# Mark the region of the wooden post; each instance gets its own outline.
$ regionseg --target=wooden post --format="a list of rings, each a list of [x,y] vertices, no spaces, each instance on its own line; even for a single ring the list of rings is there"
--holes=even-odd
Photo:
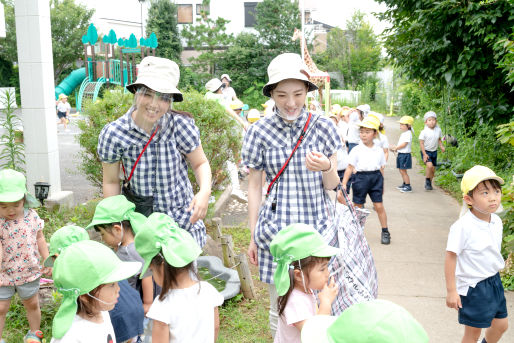
[[[247,258],[245,254],[242,253],[234,257],[237,265],[237,272],[238,272],[241,285],[241,289],[244,297],[248,299],[255,299],[255,290],[254,286],[253,281],[249,267]]]
[[[124,80],[123,66],[124,62],[123,57],[122,47],[119,47],[120,59],[119,58],[120,64],[120,68],[119,66],[121,82],[121,87],[125,87]]]
[[[84,46],[84,54],[85,58],[84,63],[86,73],[86,77],[90,76],[89,75],[88,66],[88,59],[87,48],[87,44],[82,45]]]
[[[235,264],[234,258],[233,245],[232,236],[230,235],[222,235],[221,238],[221,243],[223,255],[223,261],[224,265],[228,268],[232,268]]]
[[[96,66],[95,51],[95,46],[93,45],[89,45],[91,46],[92,56],[92,62],[91,60],[92,66],[92,70],[91,72],[92,76],[92,80],[93,82],[97,80]]]
[[[219,243],[221,243],[222,232],[221,227],[221,218],[219,217],[214,217],[212,220],[212,221],[215,225],[214,231],[213,234],[213,240]]]

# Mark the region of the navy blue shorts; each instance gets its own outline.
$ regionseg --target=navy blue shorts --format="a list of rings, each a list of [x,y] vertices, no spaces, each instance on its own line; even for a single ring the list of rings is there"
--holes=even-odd
[[[431,162],[435,167],[437,164],[437,150],[435,151],[426,151],[427,157],[428,155],[428,160],[425,162],[423,163]],[[420,153],[422,162],[423,160],[423,154],[421,150]]]
[[[59,112],[58,110],[57,114],[59,119],[66,118],[66,113],[68,112]]]
[[[494,318],[502,319],[507,317],[507,313],[506,300],[504,295],[504,291],[499,273],[479,282],[475,288],[469,287],[468,292],[466,296],[460,296],[461,300],[462,306],[458,313],[458,319],[459,323],[472,327],[481,328],[487,328],[491,326],[491,323]]]
[[[373,203],[382,203],[383,185],[383,177],[382,173],[378,170],[374,171],[364,172],[357,172],[354,176],[354,180],[352,184],[353,194],[353,202],[356,204],[365,204],[366,195],[370,194],[369,195]]]
[[[399,169],[411,169],[412,167],[412,158],[410,153],[398,153],[397,157],[396,166]]]

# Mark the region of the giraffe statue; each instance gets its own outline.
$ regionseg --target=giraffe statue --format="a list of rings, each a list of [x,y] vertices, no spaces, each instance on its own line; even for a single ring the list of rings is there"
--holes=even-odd
[[[294,41],[298,39],[303,39],[303,56],[304,62],[308,68],[309,80],[317,86],[320,99],[320,104],[323,104],[323,99],[322,90],[325,86],[325,81],[330,80],[330,76],[327,72],[319,70],[309,54],[306,41],[303,35],[302,31],[295,28],[294,33],[292,39]]]

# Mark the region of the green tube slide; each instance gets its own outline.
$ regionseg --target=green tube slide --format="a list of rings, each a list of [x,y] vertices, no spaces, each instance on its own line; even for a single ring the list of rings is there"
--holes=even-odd
[[[55,89],[55,99],[58,99],[59,94],[63,93],[67,95],[71,94],[72,91],[85,79],[86,75],[85,68],[80,68],[71,72]]]

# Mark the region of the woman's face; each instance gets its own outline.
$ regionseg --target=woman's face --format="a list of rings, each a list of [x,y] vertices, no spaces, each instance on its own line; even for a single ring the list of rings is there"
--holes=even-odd
[[[303,81],[295,79],[287,79],[278,83],[274,90],[271,92],[271,96],[282,117],[287,120],[295,120],[300,114],[303,107],[304,107],[307,94],[307,86]]]
[[[137,121],[147,124],[154,124],[171,108],[172,95],[156,92],[148,88],[143,87],[137,90],[135,97]]]

